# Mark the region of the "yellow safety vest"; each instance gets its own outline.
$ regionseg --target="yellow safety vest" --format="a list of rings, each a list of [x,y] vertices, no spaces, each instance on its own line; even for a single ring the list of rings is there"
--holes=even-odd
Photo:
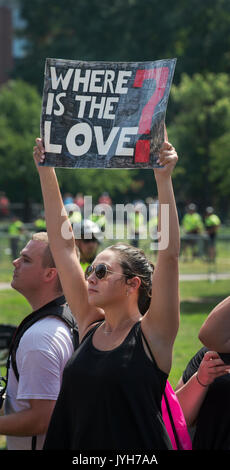
[[[10,236],[15,237],[15,236],[19,236],[21,232],[21,228],[23,227],[23,223],[19,220],[16,221],[11,224],[10,225],[8,231],[10,235]]]
[[[211,215],[205,218],[205,226],[207,227],[216,226],[220,225],[221,222],[218,216],[214,214],[211,214]]]
[[[198,229],[201,230],[203,229],[203,225],[201,217],[198,213],[193,213],[195,214],[185,214],[185,215],[182,221],[182,225],[185,231],[188,232]]]

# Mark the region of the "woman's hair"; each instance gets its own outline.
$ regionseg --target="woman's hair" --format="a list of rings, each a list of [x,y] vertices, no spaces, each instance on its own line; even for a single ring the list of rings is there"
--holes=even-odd
[[[107,248],[111,250],[111,251],[118,252],[119,256],[120,265],[124,274],[126,275],[126,279],[130,279],[137,275],[140,279],[141,283],[139,289],[138,302],[138,306],[141,314],[144,315],[147,311],[149,307],[151,298],[152,290],[152,275],[154,270],[154,266],[146,257],[144,251],[140,249],[127,244],[122,243],[118,243]]]

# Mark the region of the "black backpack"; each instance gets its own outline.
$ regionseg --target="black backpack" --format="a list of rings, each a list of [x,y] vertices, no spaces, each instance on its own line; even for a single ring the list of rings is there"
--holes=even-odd
[[[0,324],[0,351],[5,351],[9,350],[10,345],[13,337],[17,328],[15,325],[9,324]]]
[[[15,331],[10,345],[8,358],[7,363],[7,371],[6,378],[1,378],[4,384],[4,387],[0,387],[0,409],[2,405],[7,385],[8,375],[10,364],[11,363],[17,380],[19,380],[19,375],[17,367],[16,358],[16,352],[20,341],[22,337],[26,330],[39,320],[48,316],[55,316],[59,318],[68,325],[69,329],[70,328],[74,350],[78,348],[79,342],[79,336],[77,324],[70,310],[68,305],[65,300],[65,296],[61,296],[45,305],[44,306],[25,317]],[[36,435],[32,439],[32,449],[36,449]]]

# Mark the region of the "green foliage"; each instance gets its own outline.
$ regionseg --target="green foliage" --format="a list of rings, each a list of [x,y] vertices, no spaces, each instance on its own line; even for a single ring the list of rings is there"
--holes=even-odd
[[[1,316],[1,323],[6,324],[12,324],[18,326],[25,316],[31,313],[32,309],[25,297],[13,289],[1,290],[0,309],[2,313]]]
[[[211,143],[211,147],[210,150],[212,159],[211,162],[211,166],[212,172],[209,179],[215,183],[216,193],[218,194],[218,198],[224,199],[224,206],[225,210],[229,207],[230,189],[229,180],[230,182],[229,152],[230,154],[230,132],[226,129],[225,133]]]
[[[204,207],[208,205],[220,206],[223,201],[229,194],[229,175],[228,162],[230,147],[230,80],[228,74],[218,74],[208,73],[204,75],[196,74],[191,77],[183,74],[179,86],[172,85],[171,96],[175,109],[174,119],[168,129],[169,138],[174,144],[180,156],[180,161],[175,173],[175,183],[178,199],[185,201],[192,200],[199,203]]]
[[[201,327],[207,316],[216,305],[229,295],[229,281],[220,281],[217,281],[213,284],[208,281],[180,282],[180,289],[181,303],[180,307],[181,313],[180,327],[175,341],[172,368],[170,373],[169,380],[173,387],[175,387],[179,380],[187,364],[194,354],[203,346],[198,338],[198,334]]]
[[[191,75],[196,72],[229,72],[230,68],[229,54],[230,46],[230,0],[191,0],[187,2],[180,0],[174,2],[167,0],[160,2],[156,0],[117,0],[110,2],[106,0],[69,0],[65,3],[61,0],[18,0],[22,16],[26,22],[25,28],[19,33],[27,39],[26,58],[18,63],[16,69],[16,75],[36,85],[41,91],[45,57],[53,57],[67,59],[127,61],[163,59],[169,57],[178,57],[178,62],[175,77],[178,82],[182,71]]]
[[[97,202],[98,197],[105,191],[109,193],[115,203],[118,198],[126,200],[127,194],[129,192],[133,182],[133,178],[137,173],[136,169],[132,171],[128,170],[119,170],[97,169],[57,169],[56,171],[62,193],[66,192],[70,192],[75,196],[77,192],[81,192],[86,196],[93,196],[93,204]]]
[[[230,43],[229,29],[230,27],[230,4],[228,0],[207,0],[203,1],[197,0],[190,0],[188,3],[182,0],[174,3],[171,7],[173,13],[175,10],[175,4],[177,5],[175,20],[173,27],[176,31],[176,39],[178,55],[178,74],[185,73],[191,76],[195,73],[200,73],[204,74],[208,72],[219,73],[229,73],[230,67],[229,57]]]
[[[179,10],[176,5],[173,9],[173,16],[172,18],[171,1],[158,2],[157,0],[117,0],[110,2],[106,0],[91,0],[87,2],[83,0],[69,0],[64,6],[62,0],[51,0],[47,1],[41,0],[20,0],[21,13],[26,22],[25,28],[21,33],[27,40],[26,58],[20,62],[16,68],[16,74],[35,84],[41,89],[45,58],[52,57],[67,59],[124,61],[149,60],[160,59],[175,54],[174,39],[176,28],[172,27],[175,15]]]
[[[34,143],[34,137],[40,134],[39,133],[40,105],[41,107],[40,97],[36,89],[32,86],[22,81],[10,81],[7,85],[3,86],[0,91],[0,165],[5,171],[0,173],[0,187],[6,191],[10,199],[16,202],[20,201],[26,203],[35,195],[38,190],[39,181],[36,175],[34,164],[32,160],[32,151]]]
[[[45,58],[50,57],[69,59],[123,61],[152,60],[174,57],[178,59],[166,119],[169,137],[181,157],[175,171],[174,178],[177,201],[183,205],[190,200],[196,201],[202,209],[208,204],[229,209],[229,169],[228,160],[230,140],[229,129],[229,116],[230,26],[230,0],[190,0],[190,2],[165,0],[161,2],[154,0],[115,0],[111,2],[104,0],[70,0],[64,4],[62,0],[18,0],[21,15],[25,22],[25,27],[18,33],[26,40],[25,57],[17,61],[13,75],[35,85],[42,93]],[[97,197],[104,190],[109,191],[115,200],[119,197],[132,198],[134,182],[138,190],[138,199],[153,195],[153,183],[152,172],[145,170],[138,170],[134,172],[114,171],[109,179],[107,171],[91,170],[75,172],[67,170],[58,170],[62,191],[81,192]],[[31,150],[34,138],[39,132],[30,131],[32,123],[22,117],[18,118],[22,109],[24,115],[24,109],[22,104],[13,114],[14,122],[11,135],[9,128],[10,120],[5,119],[4,114],[0,109],[1,136],[5,135],[0,147],[3,158],[10,162],[10,177],[7,189],[5,180],[3,187],[20,200],[31,196],[26,176],[33,175],[32,162],[18,166],[16,154],[20,153],[20,162],[24,162]],[[24,134],[20,137],[20,125],[32,135],[31,144]],[[33,191],[36,200],[40,199],[40,193],[35,180]],[[24,185],[24,197],[18,189]],[[13,148],[17,136],[17,149]],[[11,181],[15,181],[13,189]]]

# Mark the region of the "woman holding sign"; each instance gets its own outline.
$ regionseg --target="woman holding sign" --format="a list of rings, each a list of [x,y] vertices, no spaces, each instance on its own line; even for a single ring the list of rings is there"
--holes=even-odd
[[[154,270],[142,251],[129,245],[119,244],[107,248],[97,255],[92,265],[88,267],[84,277],[75,249],[75,244],[70,225],[68,240],[62,237],[62,225],[68,223],[54,168],[37,166],[41,182],[49,240],[64,292],[69,305],[78,322],[80,345],[65,369],[61,392],[52,418],[44,449],[69,449],[80,450],[99,449],[122,450],[152,449],[159,450],[172,448],[162,420],[161,411],[161,399],[171,366],[173,346],[179,324],[178,263],[180,245],[179,240],[179,227],[171,177],[173,169],[178,159],[176,151],[168,142],[164,142],[159,155],[159,162],[162,167],[154,170],[158,191],[159,204],[168,204],[169,214],[168,220],[159,220],[160,231],[168,230],[169,245],[158,253],[158,259]],[[34,148],[34,157],[36,164],[44,161],[44,149],[41,139],[36,139],[37,144]],[[154,359],[151,359],[148,346]]]

